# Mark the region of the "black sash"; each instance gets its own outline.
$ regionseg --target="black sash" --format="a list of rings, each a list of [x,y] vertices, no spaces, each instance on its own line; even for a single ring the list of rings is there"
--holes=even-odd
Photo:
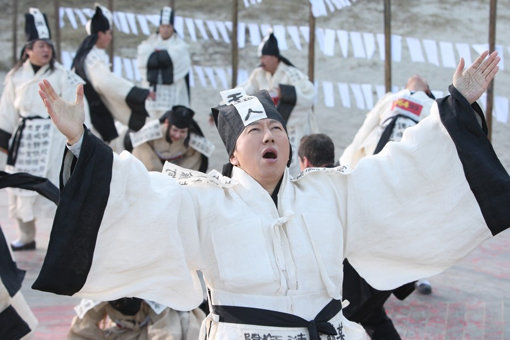
[[[328,321],[338,314],[342,309],[342,305],[340,300],[331,300],[317,315],[313,320],[308,321],[298,316],[292,314],[257,308],[234,306],[212,305],[213,313],[219,315],[219,321],[229,323],[254,325],[274,327],[306,327],[310,335],[310,340],[320,340],[320,334],[334,335],[338,334],[336,328]]]
[[[396,115],[388,119],[391,119],[389,123],[385,128],[376,147],[374,151],[374,155],[380,152],[387,143],[389,140],[396,124],[397,119],[401,117],[406,118],[411,120],[417,124],[419,122],[418,121],[406,115],[400,114],[396,114]]]
[[[11,145],[9,148],[8,153],[7,164],[13,166],[15,166],[16,161],[23,133],[23,131],[25,128],[26,124],[26,120],[41,119],[45,119],[39,116],[33,116],[31,117],[23,117],[21,118],[21,122],[18,126],[18,127],[13,137]]]

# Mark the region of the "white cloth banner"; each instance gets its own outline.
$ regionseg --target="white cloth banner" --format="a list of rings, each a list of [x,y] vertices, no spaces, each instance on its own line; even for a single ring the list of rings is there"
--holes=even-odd
[[[150,30],[147,22],[147,18],[145,15],[137,14],[136,17],[140,26],[140,28],[145,35],[150,35]]]
[[[219,38],[219,35],[216,26],[215,22],[210,20],[206,20],[206,24],[208,29],[212,36],[215,41],[221,40]]]
[[[376,48],[375,41],[375,37],[373,33],[364,32],[362,35],[363,36],[363,40],[366,53],[366,58],[370,60],[373,56],[375,52]]]
[[[214,71],[212,67],[203,67],[203,69],[208,78],[210,82],[212,87],[216,89],[217,87],[216,79],[215,78]]]
[[[226,72],[225,72],[224,68],[220,67],[215,67],[214,70],[220,80],[222,89],[226,89],[229,88],[227,78]]]
[[[402,36],[398,35],[392,35],[391,38],[391,42],[392,54],[391,52],[392,57],[392,61],[399,62],[401,62],[402,56]]]
[[[322,82],[324,94],[324,102],[326,107],[334,107],[335,105],[333,83],[329,81],[324,81]]]
[[[340,47],[344,58],[346,58],[348,57],[349,37],[348,32],[344,30],[337,30],[337,35],[339,42]]]
[[[146,15],[147,20],[154,26],[157,27],[159,27],[160,16],[156,14],[151,14],[153,15],[147,14],[149,15]]]
[[[117,56],[114,56],[113,61],[113,73],[120,77],[122,77],[122,61],[121,57]]]
[[[425,62],[425,60],[422,49],[421,44],[419,39],[410,37],[407,37],[406,40],[412,62],[421,62],[419,63]]]
[[[273,27],[273,31],[276,38],[278,42],[278,46],[281,51],[284,50],[282,51],[288,50],[288,46],[286,36],[286,31],[285,26],[281,25],[274,25]]]
[[[456,61],[454,53],[454,51],[452,43],[448,42],[440,41],[439,43],[441,54],[443,67],[451,68],[455,68],[456,66]]]
[[[231,41],[229,36],[225,22],[221,21],[215,21],[215,23],[220,34],[222,38],[225,43],[230,44]]]
[[[178,35],[181,39],[184,39],[184,19],[180,16],[175,16],[174,21],[174,28]],[[159,27],[159,24],[158,25]]]
[[[441,66],[440,65],[438,57],[438,53],[436,41],[432,40],[425,39],[421,42],[423,42],[424,47],[428,62],[437,66]]]
[[[381,61],[384,61],[385,59],[385,35],[380,33],[376,35],[376,38],[379,49],[379,56]]]
[[[324,53],[325,49],[324,34],[324,29],[320,28],[317,28],[315,32],[315,34],[316,40],[319,45],[319,49]]]
[[[508,123],[509,102],[508,98],[496,96],[495,98],[494,113],[497,121],[501,122],[502,123]]]
[[[59,24],[60,28],[63,28],[65,25],[64,19],[65,13],[65,9],[64,7],[60,7],[59,10]]]
[[[203,87],[207,87],[206,81],[205,77],[204,72],[201,66],[199,66],[195,65],[194,67],[197,75],[202,86]]]
[[[126,13],[126,18],[130,29],[133,33],[134,35],[138,35],[138,29],[136,23],[136,17],[134,13]]]
[[[308,26],[300,26],[299,29],[301,33],[302,34],[304,39],[307,44],[309,43],[310,35],[309,37],[310,31]]]
[[[250,23],[249,25],[248,23],[248,27],[250,38],[250,42],[252,46],[258,46],[261,42],[261,36],[258,24],[256,24]]]
[[[362,84],[361,87],[362,92],[364,96],[366,106],[365,104],[366,109],[367,108],[370,108],[374,106],[373,96],[372,89],[372,85],[370,84]]]
[[[190,134],[189,146],[201,153],[207,157],[211,157],[212,154],[215,148],[215,145],[204,137],[193,133]]]
[[[209,37],[206,31],[204,23],[202,19],[194,19],[196,26],[198,29],[204,40],[209,40]]]
[[[196,33],[195,28],[194,22],[192,18],[185,18],[185,23],[187,28],[190,35],[191,40],[195,42],[197,41]]]
[[[358,109],[363,109],[367,108],[365,106],[364,99],[360,84],[352,84],[351,82],[350,87],[353,93],[356,104]]]
[[[464,43],[456,43],[455,45],[459,56],[459,60],[460,62],[460,58],[464,58],[465,62],[465,64],[468,68],[472,63],[471,56],[470,47],[468,44]]]
[[[325,43],[324,50],[324,54],[328,56],[333,56],[334,54],[336,33],[335,30],[331,29],[325,29],[324,34],[324,45]]]
[[[77,16],[80,21],[81,25],[84,26],[86,25],[87,19],[84,13],[81,9],[75,8],[74,11],[75,12]]]
[[[386,90],[384,85],[377,85],[375,86],[378,100],[379,100],[386,94]]]
[[[349,89],[348,84],[344,83],[338,83],[338,88],[339,92],[343,107],[351,108],[351,102],[349,93]]]
[[[134,80],[133,67],[131,60],[132,59],[127,58],[123,58],[123,66],[125,78],[129,79],[130,80]]]
[[[287,32],[288,32],[291,39],[298,50],[302,50],[301,41],[299,35],[299,31],[297,26],[287,26]]]
[[[78,27],[75,16],[74,17],[74,13],[72,9],[73,8],[65,8],[65,12],[73,29],[77,29]]]
[[[355,58],[366,58],[366,55],[365,50],[363,45],[363,41],[360,32],[350,32],[350,38]]]
[[[244,22],[240,22],[239,24],[238,22],[238,38],[237,36],[238,42],[238,47],[240,48],[244,48],[246,44],[246,25]]]

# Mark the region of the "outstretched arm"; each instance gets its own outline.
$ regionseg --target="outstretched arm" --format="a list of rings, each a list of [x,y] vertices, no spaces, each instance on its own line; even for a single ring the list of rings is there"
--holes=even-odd
[[[495,50],[489,55],[489,51],[485,51],[478,57],[468,69],[464,70],[465,63],[463,58],[461,58],[456,71],[453,76],[453,84],[458,91],[463,95],[470,104],[473,104],[486,90],[498,71],[498,65],[500,58]]]
[[[44,80],[39,83],[39,93],[54,124],[57,128],[67,139],[67,143],[71,145],[77,142],[83,134],[84,130],[83,126],[85,117],[83,97],[84,95],[82,83],[78,85],[76,91],[76,99],[74,103],[64,101],[55,91],[48,80]]]

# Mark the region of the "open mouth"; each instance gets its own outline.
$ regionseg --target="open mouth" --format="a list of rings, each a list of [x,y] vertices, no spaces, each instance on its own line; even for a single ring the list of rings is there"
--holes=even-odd
[[[277,156],[276,152],[269,150],[265,152],[264,151],[263,158],[268,159],[276,159],[277,157]]]

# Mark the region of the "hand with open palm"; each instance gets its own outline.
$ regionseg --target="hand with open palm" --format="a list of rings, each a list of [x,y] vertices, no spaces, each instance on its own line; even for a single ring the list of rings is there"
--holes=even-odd
[[[463,95],[470,104],[474,103],[487,89],[491,81],[492,81],[498,70],[498,62],[501,60],[496,51],[492,52],[489,56],[489,51],[485,51],[478,57],[468,69],[464,70],[465,61],[462,57],[453,76],[453,84],[458,91]]]
[[[76,99],[74,103],[64,101],[55,91],[48,80],[44,80],[39,83],[39,93],[50,116],[53,122],[53,123],[62,134],[67,137],[67,142],[71,145],[77,142],[81,137],[84,131],[83,124],[84,124],[85,114],[83,99],[84,95],[82,84],[78,85],[76,92]]]

